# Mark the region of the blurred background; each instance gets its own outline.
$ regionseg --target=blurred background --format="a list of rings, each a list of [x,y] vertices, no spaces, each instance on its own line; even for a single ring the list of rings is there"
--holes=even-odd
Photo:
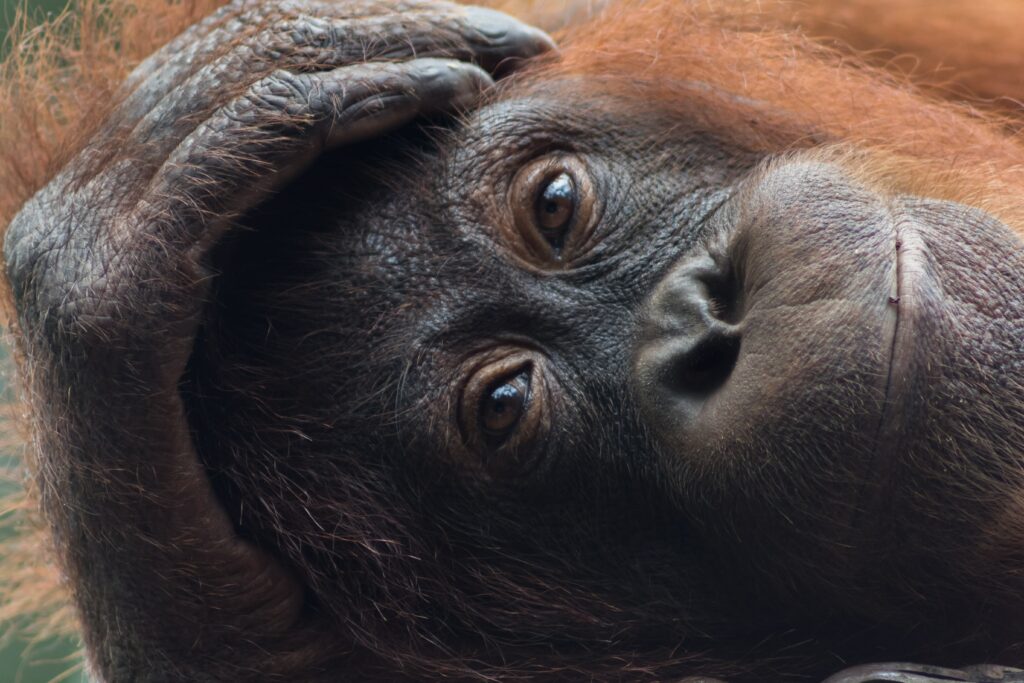
[[[86,679],[81,670],[76,643],[65,639],[30,639],[26,636],[11,631],[11,624],[0,624],[0,683],[85,683]],[[6,37],[12,22],[20,10],[37,20],[49,14],[58,13],[66,6],[64,0],[0,0],[0,36]],[[13,485],[0,476],[0,499],[10,493]],[[0,468],[11,468],[11,462],[9,454],[0,453]],[[0,46],[0,56],[5,54],[9,47],[5,39]],[[6,365],[6,355],[0,347],[0,363]],[[10,514],[0,507],[0,522]],[[0,394],[5,390],[3,375],[0,375]],[[5,528],[0,528],[0,534],[8,533]]]

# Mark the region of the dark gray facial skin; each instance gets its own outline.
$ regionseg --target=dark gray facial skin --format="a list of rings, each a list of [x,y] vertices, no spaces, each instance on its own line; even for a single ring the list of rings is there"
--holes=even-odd
[[[811,590],[852,610],[874,610],[891,618],[941,603],[950,614],[1000,613],[1011,639],[1019,636],[1019,521],[1022,447],[1020,394],[1024,335],[1021,242],[1011,230],[983,212],[955,203],[878,193],[835,165],[797,159],[773,163],[747,177],[711,220],[703,246],[683,256],[661,280],[651,298],[635,366],[641,403],[669,457],[663,460],[681,502],[719,550],[792,597]],[[678,377],[695,362],[713,364],[715,383],[696,392]],[[711,288],[726,277],[726,314],[709,309]]]
[[[92,668],[111,681],[675,680],[696,675],[743,681],[816,680],[861,662],[918,660],[953,666],[992,661],[1023,665],[1024,471],[1022,244],[1009,228],[974,208],[887,191],[835,152],[751,149],[686,117],[613,94],[603,81],[561,80],[542,68],[492,86],[513,64],[553,49],[549,37],[503,16],[437,2],[366,0],[357,6],[296,1],[241,10],[236,4],[180,37],[168,53],[143,63],[98,134],[12,221],[4,246],[22,375],[34,427],[37,489],[78,609]],[[997,673],[882,664],[838,681],[993,680]]]
[[[216,355],[195,373],[235,389],[230,408],[199,424],[199,432],[220,435],[203,453],[226,452],[244,426],[257,425],[268,468],[315,472],[324,490],[340,492],[284,520],[263,520],[248,502],[269,496],[279,515],[288,490],[268,494],[267,481],[252,478],[253,458],[217,462],[254,532],[307,554],[351,491],[352,461],[366,456],[402,484],[411,554],[444,552],[458,565],[436,583],[461,596],[495,588],[465,577],[485,575],[497,560],[469,551],[485,537],[497,556],[529,557],[547,581],[593,586],[594,570],[633,586],[613,603],[631,622],[636,604],[659,603],[650,619],[672,639],[697,622],[719,647],[751,628],[824,642],[847,658],[924,656],[951,664],[994,657],[1020,635],[1017,538],[1012,521],[1019,481],[1022,277],[1020,239],[995,219],[965,205],[888,194],[813,151],[769,160],[677,123],[670,138],[656,112],[639,121],[626,102],[600,95],[578,103],[558,87],[487,106],[415,153],[415,140],[394,142],[391,159],[352,169],[340,161],[314,170],[294,197],[283,196],[262,217],[252,242],[226,266],[222,329],[243,358]],[[519,170],[541,157],[569,155],[588,170],[598,218],[572,263],[546,263],[523,251],[509,199]],[[481,448],[460,424],[469,376],[510,357],[529,366],[542,417],[513,448]],[[351,562],[336,545],[318,552],[313,582],[328,604],[349,606],[356,600],[339,579]],[[298,234],[280,227],[291,211],[319,203]],[[553,559],[568,552],[584,560],[560,576]],[[554,626],[516,614],[540,631]]]

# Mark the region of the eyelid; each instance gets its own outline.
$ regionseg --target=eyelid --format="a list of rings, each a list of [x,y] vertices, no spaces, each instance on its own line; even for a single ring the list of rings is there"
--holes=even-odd
[[[587,164],[578,156],[563,151],[530,161],[518,171],[510,184],[508,202],[510,219],[507,223],[506,235],[513,252],[531,270],[549,271],[571,269],[586,254],[596,220],[598,204],[593,177]],[[535,222],[537,201],[546,184],[563,172],[568,174],[574,185],[577,201],[563,247],[556,253]]]
[[[522,473],[532,462],[539,443],[550,426],[550,394],[544,367],[544,357],[539,352],[528,349],[503,347],[477,356],[466,368],[465,380],[460,384],[456,418],[462,442],[461,448],[471,467],[480,468],[490,476],[508,476]],[[523,373],[528,373],[529,389],[523,412],[506,440],[494,447],[489,447],[478,422],[482,398],[497,385],[510,380]]]
[[[460,421],[468,441],[473,441],[472,433],[479,414],[479,407],[483,398],[496,386],[514,377],[528,369],[530,361],[517,351],[508,351],[503,354],[485,356],[477,366],[471,370],[463,387],[460,414]]]
[[[478,402],[477,418],[486,441],[491,437],[506,437],[511,435],[531,410],[533,369],[532,363],[527,363],[527,365],[516,371],[495,381],[479,395]],[[515,421],[504,434],[489,432],[482,419],[482,414],[485,402],[493,398],[495,394],[503,388],[513,386],[521,378],[523,378],[523,387],[520,392],[522,396],[522,409]],[[496,449],[503,445],[505,438],[502,442],[492,446]]]
[[[560,251],[564,248],[565,237],[570,234],[578,217],[578,210],[579,194],[575,180],[571,174],[564,170],[542,184],[535,200],[534,209],[534,216],[537,226],[550,245],[557,253],[560,261]],[[553,213],[545,210],[551,202],[558,202],[567,197],[571,203],[569,213],[565,220],[552,227],[545,223],[545,217],[551,217]],[[555,187],[556,199],[550,199],[549,194]],[[562,244],[555,244],[551,238],[557,238]]]

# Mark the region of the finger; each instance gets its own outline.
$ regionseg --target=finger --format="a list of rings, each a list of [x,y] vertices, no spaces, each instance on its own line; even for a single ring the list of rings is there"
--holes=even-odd
[[[1018,681],[1024,682],[1024,672],[993,666],[972,667],[966,670],[955,670],[936,666],[900,663],[862,665],[847,669],[826,679],[823,683],[937,683],[941,681],[967,683],[988,683]]]
[[[241,39],[273,23],[306,15],[342,18],[354,20],[377,15],[416,11],[437,4],[427,0],[404,0],[400,2],[384,2],[380,0],[350,0],[344,3],[322,2],[315,0],[283,0],[279,2],[268,2],[264,0],[235,0],[190,27],[147,58],[135,68],[122,85],[123,108],[126,113],[147,111],[166,91],[201,66],[224,54]]]
[[[403,63],[369,63],[349,66],[322,73],[296,74],[280,70],[250,87],[244,95],[222,108],[188,136],[156,173],[150,185],[142,215],[136,217],[139,225],[159,225],[162,216],[175,216],[170,233],[155,236],[161,245],[176,244],[202,252],[219,237],[224,217],[245,210],[289,176],[301,170],[326,148],[349,144],[377,136],[418,118],[471,106],[482,90],[493,84],[489,75],[477,66],[460,61],[426,58]]]
[[[167,124],[186,123],[190,112],[202,121],[212,108],[231,97],[231,89],[246,86],[277,68],[306,70],[329,69],[360,61],[403,59],[415,57],[448,57],[475,61],[489,71],[506,73],[523,60],[551,49],[554,44],[546,34],[498,12],[440,2],[409,0],[402,2],[322,3],[307,0],[274,4],[261,3],[249,12],[219,15],[174,42],[172,52],[164,50],[142,65],[131,81],[134,88],[117,113],[121,126],[141,120],[135,131],[137,141],[151,140],[155,131],[172,140],[180,139],[182,126]]]
[[[494,75],[501,76],[513,70],[525,60],[556,49],[556,45],[552,38],[543,31],[497,11],[478,7],[466,7],[465,11],[467,15],[463,30],[469,40],[476,61],[484,68]]]
[[[977,680],[981,683],[1024,683],[1024,670],[1017,668],[1007,667],[996,665],[983,664],[964,668],[964,674],[972,681]]]

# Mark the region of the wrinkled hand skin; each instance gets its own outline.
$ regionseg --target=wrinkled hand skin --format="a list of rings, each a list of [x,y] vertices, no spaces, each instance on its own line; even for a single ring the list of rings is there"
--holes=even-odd
[[[302,586],[269,554],[239,538],[214,496],[193,447],[177,385],[189,356],[210,277],[205,260],[238,213],[250,208],[323,151],[379,135],[416,118],[456,111],[472,104],[494,75],[554,46],[545,34],[498,13],[441,2],[364,1],[329,4],[304,0],[296,2],[235,2],[194,27],[138,67],[124,85],[123,99],[92,142],[14,219],[5,241],[6,264],[18,311],[19,351],[31,383],[33,419],[47,428],[37,431],[41,498],[81,615],[91,667],[100,679],[114,681],[312,680],[347,655],[344,643],[331,643],[306,608]]]
[[[960,670],[904,663],[887,663],[852,667],[827,678],[823,683],[939,683],[943,681],[954,683],[1015,683],[1024,681],[1024,670],[1014,669],[999,666],[983,665]],[[678,683],[723,683],[717,679],[695,677],[684,679]]]
[[[217,500],[194,447],[178,386],[192,350],[211,281],[209,255],[231,229],[233,218],[253,208],[325,151],[373,138],[422,117],[448,114],[473,105],[480,92],[519,62],[554,48],[548,36],[498,13],[426,0],[326,3],[304,1],[235,2],[195,26],[138,67],[124,84],[121,101],[88,146],[20,212],[8,230],[4,250],[17,310],[17,341],[36,423],[37,476],[43,510],[51,526],[80,615],[91,668],[102,681],[152,681],[339,680],[339,671],[360,670],[365,664],[317,618],[300,583],[271,553],[240,538]],[[881,664],[845,670],[827,683],[966,681],[1024,681],[1024,672],[988,667],[959,671],[906,664]]]
[[[957,670],[940,667],[902,663],[886,663],[859,666],[846,669],[826,679],[823,683],[940,683],[944,681],[951,683],[1015,683],[1024,682],[1024,670],[990,665],[982,665],[961,670]],[[724,683],[718,679],[691,677],[679,681],[679,683]]]
[[[853,667],[828,678],[824,683],[882,683],[886,682],[907,683],[937,683],[943,681],[966,683],[1012,683],[1024,681],[1024,670],[1015,669],[998,666],[982,665],[961,670],[901,663],[891,663]]]

